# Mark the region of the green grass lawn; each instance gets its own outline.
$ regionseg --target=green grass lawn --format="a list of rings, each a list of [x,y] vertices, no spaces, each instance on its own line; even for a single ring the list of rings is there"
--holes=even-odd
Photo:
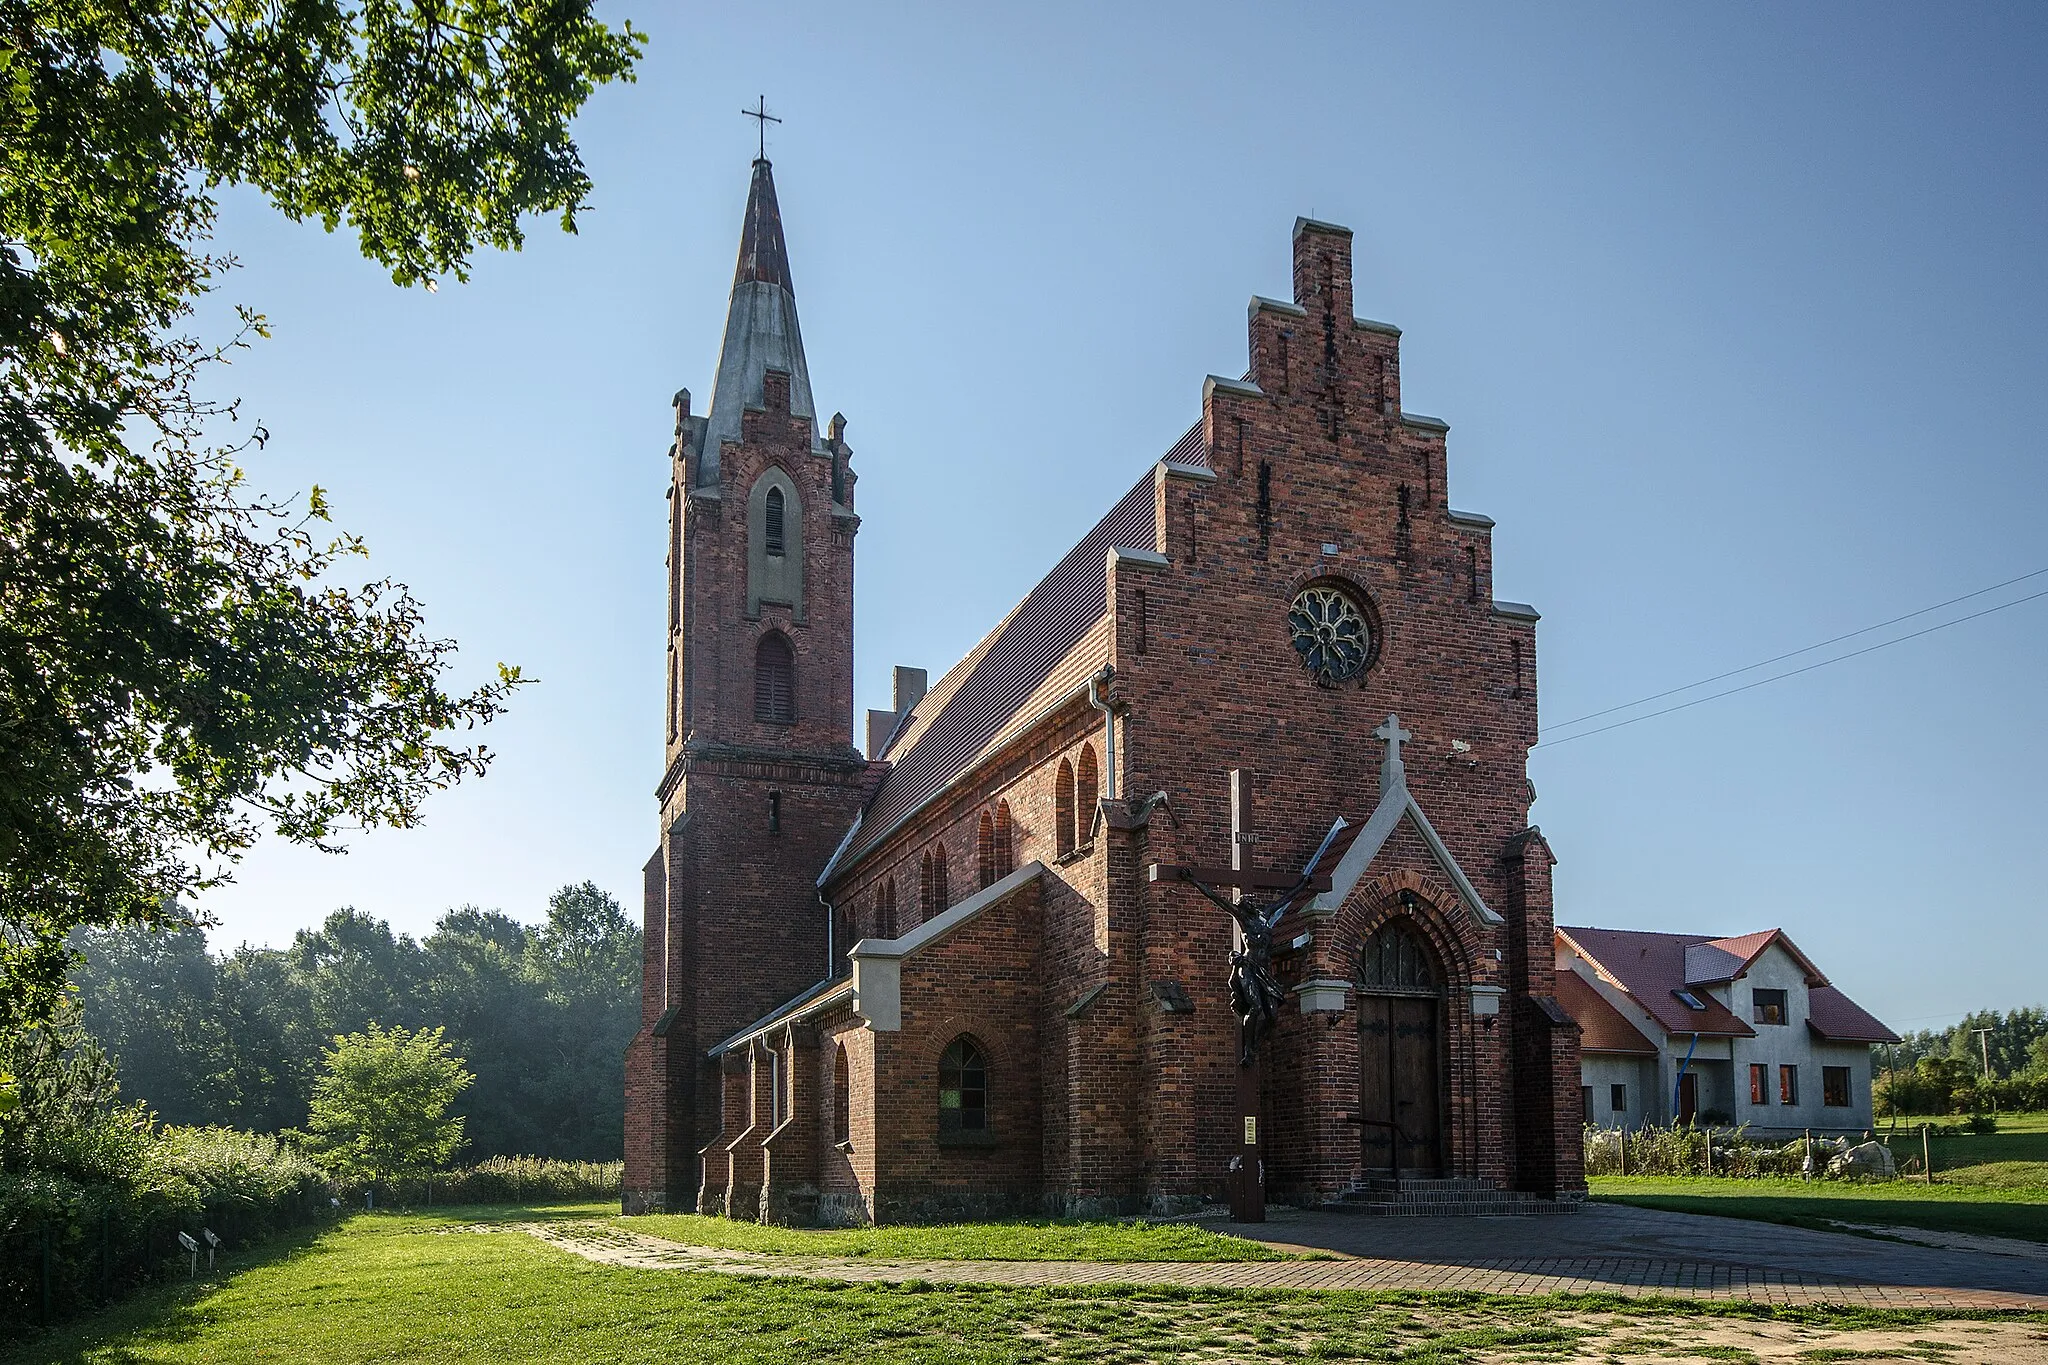
[[[1870,1184],[1782,1179],[1739,1180],[1697,1177],[1594,1177],[1588,1181],[1593,1199],[1682,1212],[1736,1217],[1827,1229],[1831,1220],[2000,1236],[2048,1242],[2048,1188],[2031,1185],[1937,1183],[1931,1186],[1905,1181]]]
[[[870,1227],[825,1230],[784,1228],[698,1215],[646,1215],[618,1220],[616,1226],[692,1245],[783,1255],[847,1256],[902,1259],[1158,1261],[1239,1261],[1289,1259],[1287,1255],[1253,1240],[1212,1232],[1192,1225],[1113,1222],[1020,1221],[972,1224]]]
[[[1898,1333],[2003,1332],[2018,1341],[2048,1340],[2048,1324],[2039,1318],[1957,1322],[1954,1315],[1711,1304],[1642,1304],[1610,1299],[1515,1299],[1460,1295],[1248,1292],[1093,1287],[1066,1291],[836,1285],[787,1279],[606,1268],[489,1223],[534,1215],[534,1211],[456,1209],[426,1214],[363,1214],[226,1258],[221,1276],[194,1284],[177,1279],[83,1323],[37,1339],[2,1357],[7,1365],[175,1365],[180,1362],[288,1361],[316,1365],[403,1361],[611,1361],[760,1363],[1089,1362],[1129,1363],[1219,1357],[1258,1364],[1311,1357],[1409,1363],[1588,1358],[1651,1360],[1673,1355],[1672,1343],[1717,1336],[1708,1358],[1755,1361],[1738,1340],[1744,1331],[1798,1331],[1802,1344],[1827,1350],[1834,1330],[1884,1328]],[[546,1216],[586,1216],[592,1209],[569,1206]]]

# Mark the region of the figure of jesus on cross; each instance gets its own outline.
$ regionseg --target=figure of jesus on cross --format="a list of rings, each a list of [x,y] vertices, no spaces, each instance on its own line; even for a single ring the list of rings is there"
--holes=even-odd
[[[1247,849],[1258,841],[1251,829],[1252,779],[1245,769],[1230,771],[1232,851],[1230,868],[1153,864],[1149,869],[1149,880],[1186,882],[1230,916],[1236,925],[1230,957],[1229,994],[1239,1025],[1237,1102],[1242,1122],[1241,1139],[1231,1165],[1230,1198],[1233,1221],[1264,1222],[1262,1139],[1259,1122],[1262,1079],[1259,1047],[1277,1024],[1284,993],[1271,969],[1274,932],[1289,906],[1304,893],[1329,890],[1330,877],[1315,870],[1344,823],[1336,822],[1300,875],[1261,873],[1248,868]],[[1279,896],[1262,900],[1253,893],[1277,890]]]

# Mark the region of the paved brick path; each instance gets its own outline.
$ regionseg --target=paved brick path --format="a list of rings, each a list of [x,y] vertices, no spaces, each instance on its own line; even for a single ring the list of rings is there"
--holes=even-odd
[[[1709,1261],[1615,1257],[1528,1257],[1449,1264],[1367,1257],[1315,1261],[1211,1262],[919,1261],[767,1255],[690,1246],[600,1223],[527,1223],[517,1228],[570,1253],[605,1264],[629,1267],[807,1278],[857,1283],[929,1282],[1028,1288],[1101,1284],[1297,1290],[1449,1290],[1497,1294],[1604,1293],[1638,1297],[1742,1300],[1785,1305],[1833,1304],[1901,1308],[2025,1309],[2048,1312],[2048,1294],[1874,1283]]]

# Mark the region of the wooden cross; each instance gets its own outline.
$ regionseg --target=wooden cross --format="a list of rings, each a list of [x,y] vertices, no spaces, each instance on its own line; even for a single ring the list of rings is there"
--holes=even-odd
[[[765,160],[765,127],[767,122],[775,122],[779,124],[783,121],[779,117],[768,115],[765,108],[765,96],[760,96],[758,110],[741,110],[743,116],[755,118],[759,125],[759,154],[758,159]]]

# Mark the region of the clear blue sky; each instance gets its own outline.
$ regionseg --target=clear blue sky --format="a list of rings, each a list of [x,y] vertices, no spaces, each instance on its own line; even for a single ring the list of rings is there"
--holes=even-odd
[[[1290,223],[1306,213],[1355,228],[1358,311],[1403,326],[1406,405],[1449,420],[1453,505],[1495,516],[1498,595],[1538,605],[1543,718],[1550,725],[2046,567],[2048,11],[2036,6],[1373,6],[1099,7],[690,7],[612,5],[652,36],[639,84],[600,93],[576,128],[597,188],[579,238],[538,223],[524,253],[481,260],[470,284],[401,294],[339,238],[231,198],[220,238],[246,265],[224,292],[266,310],[277,333],[232,374],[276,439],[254,468],[268,488],[328,487],[341,524],[370,537],[375,568],[411,582],[475,679],[504,658],[539,678],[489,738],[502,757],[487,780],[433,802],[423,830],[367,836],[343,859],[266,846],[213,905],[220,943],[276,942],[347,903],[416,933],[464,901],[535,918],[556,885],[593,878],[636,911],[660,772],[665,454],[675,388],[708,398],[755,134],[738,110],[762,92],[785,122],[770,138],[818,405],[847,413],[860,485],[857,707],[885,704],[891,664],[947,668],[1198,414],[1202,377],[1243,371],[1246,297],[1287,292]],[[1562,922],[1729,932],[1781,924],[1848,990],[1901,1028],[2041,1001],[2048,600],[1787,681],[1534,755]]]

